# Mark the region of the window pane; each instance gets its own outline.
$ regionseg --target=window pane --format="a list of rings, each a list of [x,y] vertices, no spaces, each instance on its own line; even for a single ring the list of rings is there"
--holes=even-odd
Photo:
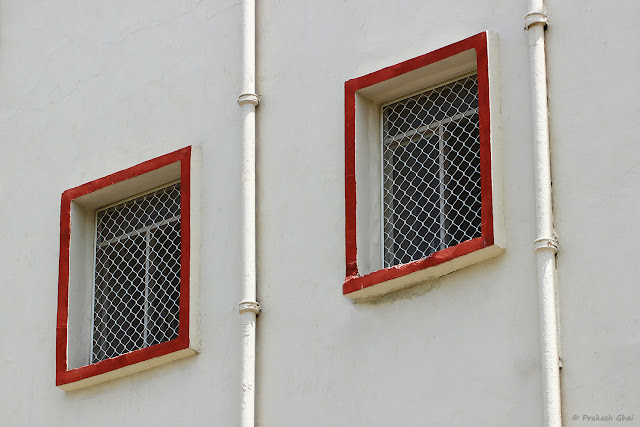
[[[149,289],[148,297],[149,313],[149,322],[148,345],[164,342],[178,337],[179,315],[180,273],[180,222],[174,222],[154,229],[150,236]]]
[[[95,265],[94,315],[92,363],[176,338],[178,334],[180,283],[180,184],[178,183],[152,192],[101,211],[97,214],[97,237]]]
[[[480,235],[481,216],[479,152],[479,130],[477,76],[473,75],[385,106],[382,111],[383,241],[385,267],[401,264],[424,258],[437,251],[457,244]]]
[[[438,173],[438,139],[436,135],[414,138],[414,139],[387,151],[385,162],[385,167],[389,172],[388,184],[384,190],[385,247],[391,249],[385,253],[385,266],[401,264],[425,257],[440,248],[440,232],[439,191],[440,185]]]
[[[111,245],[96,248],[96,276],[94,304],[94,361],[106,359],[138,349],[143,347],[143,320],[144,312],[140,308],[144,306],[144,298],[145,278],[144,268],[145,240],[143,236],[137,236],[133,238],[120,240]]]
[[[445,206],[445,227],[446,233],[445,246],[453,246],[464,241],[481,236],[481,197],[480,174],[479,139],[479,116],[475,114],[452,122],[445,127],[444,136],[446,149],[444,166],[445,176],[445,190],[444,194]]]

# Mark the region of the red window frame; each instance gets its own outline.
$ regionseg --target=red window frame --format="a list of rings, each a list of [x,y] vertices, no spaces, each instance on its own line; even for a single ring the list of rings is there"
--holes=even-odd
[[[346,277],[343,286],[343,294],[347,295],[387,281],[438,265],[494,244],[494,230],[491,159],[491,144],[488,45],[487,33],[483,32],[468,38],[428,53],[345,82],[345,231]],[[407,263],[378,270],[362,276],[358,273],[356,218],[356,92],[360,90],[437,62],[475,48],[478,81],[480,159],[481,187],[481,236],[438,251],[425,258]]]
[[[189,326],[190,282],[190,247],[191,147],[187,147],[168,154],[158,157],[104,177],[64,191],[62,195],[60,225],[60,248],[56,337],[56,385],[61,386],[79,381],[185,349],[190,347]],[[75,369],[68,369],[67,363],[70,263],[71,219],[71,203],[75,199],[112,185],[128,180],[180,161],[181,197],[181,258],[178,337],[172,340],[151,346]]]

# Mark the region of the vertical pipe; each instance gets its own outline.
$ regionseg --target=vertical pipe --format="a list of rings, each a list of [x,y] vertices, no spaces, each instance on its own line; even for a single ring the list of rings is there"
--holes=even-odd
[[[560,364],[558,346],[557,313],[556,291],[557,287],[556,262],[557,244],[553,228],[551,169],[547,91],[545,40],[545,30],[547,22],[544,0],[529,0],[530,11],[525,18],[525,27],[528,31],[529,43],[532,104],[533,134],[535,170],[537,236],[534,245],[537,261],[541,333],[541,347],[544,413],[544,425],[548,427],[562,427],[561,413]]]
[[[255,427],[255,397],[256,317],[260,310],[256,297],[256,222],[255,201],[256,197],[255,144],[256,137],[255,126],[255,109],[260,100],[255,92],[255,0],[242,0],[242,91],[238,99],[238,103],[241,109],[242,166],[242,300],[239,305],[242,325],[241,348],[241,427]]]

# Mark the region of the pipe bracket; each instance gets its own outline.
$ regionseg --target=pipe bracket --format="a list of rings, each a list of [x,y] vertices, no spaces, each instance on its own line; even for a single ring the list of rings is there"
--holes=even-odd
[[[248,103],[253,105],[256,106],[260,103],[260,99],[258,94],[253,93],[243,93],[239,95],[238,100],[238,105],[242,106],[243,104]]]
[[[531,25],[538,24],[543,24],[545,28],[548,26],[548,18],[545,12],[539,11],[534,11],[526,14],[525,17],[525,25],[524,30],[528,30]]]
[[[239,303],[239,311],[241,314],[247,312],[252,312],[256,314],[257,314],[261,311],[261,307],[259,303],[254,301],[243,301]]]
[[[543,249],[552,249],[556,254],[558,251],[558,240],[554,237],[552,238],[540,238],[535,240],[534,243],[534,251],[537,251]]]

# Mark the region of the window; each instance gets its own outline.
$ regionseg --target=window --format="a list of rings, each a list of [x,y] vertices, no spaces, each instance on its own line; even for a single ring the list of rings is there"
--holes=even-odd
[[[194,354],[197,350],[197,328],[195,304],[198,260],[197,242],[198,218],[197,175],[197,151],[188,147],[63,192],[62,198],[59,291],[57,337],[57,385],[66,390],[72,390],[108,380]]]
[[[97,215],[93,309],[93,326],[92,362],[97,362],[177,338],[179,323],[180,266],[180,182],[171,185],[100,210]]]
[[[481,202],[479,144],[479,126],[477,88],[477,73],[455,81],[386,105],[382,107],[383,244],[384,267],[391,267],[425,258],[437,251],[481,235]]]
[[[499,254],[505,246],[501,215],[502,211],[497,157],[498,119],[495,61],[495,39],[489,32],[480,34],[430,53],[346,82],[345,87],[345,134],[346,278],[342,293],[358,300],[372,298],[439,276]]]

